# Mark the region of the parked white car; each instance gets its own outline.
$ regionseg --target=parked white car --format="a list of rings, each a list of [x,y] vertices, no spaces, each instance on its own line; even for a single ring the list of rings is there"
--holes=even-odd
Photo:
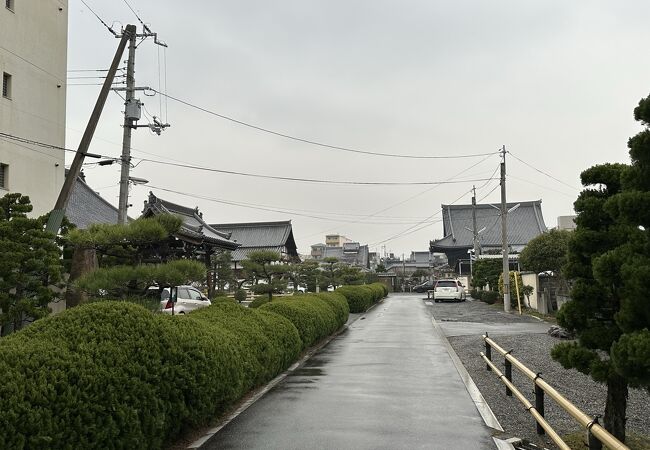
[[[434,288],[433,296],[435,302],[440,302],[446,300],[466,301],[466,295],[465,288],[459,280],[451,279],[443,279],[437,281]]]
[[[161,309],[163,313],[172,314],[172,309],[174,314],[185,314],[199,308],[210,306],[211,304],[209,299],[197,289],[191,286],[183,285],[177,287],[177,298],[174,305],[170,298],[170,288],[165,288],[161,295]]]

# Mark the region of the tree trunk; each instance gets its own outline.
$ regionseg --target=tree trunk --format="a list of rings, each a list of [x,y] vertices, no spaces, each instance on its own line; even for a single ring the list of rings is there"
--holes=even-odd
[[[628,392],[628,384],[624,378],[617,374],[611,374],[607,381],[607,396],[604,419],[604,425],[607,430],[622,442],[625,442],[625,433],[626,411]]]
[[[98,266],[96,251],[94,248],[80,247],[76,247],[73,253],[71,263],[70,276],[68,280],[68,284],[65,297],[66,305],[66,309],[68,309],[79,305],[87,301],[87,295],[83,292],[78,290],[73,287],[73,282],[85,274],[95,270]]]

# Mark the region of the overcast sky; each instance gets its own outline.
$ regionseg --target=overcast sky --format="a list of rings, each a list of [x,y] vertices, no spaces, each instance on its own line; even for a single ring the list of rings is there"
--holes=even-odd
[[[571,214],[580,185],[579,173],[586,168],[603,162],[629,162],[626,140],[642,128],[633,120],[633,107],[650,92],[650,60],[648,56],[650,2],[646,0],[606,1],[433,1],[304,1],[210,1],[128,0],[137,13],[169,47],[165,52],[150,39],[139,45],[136,58],[136,85],[167,88],[168,94],[211,111],[278,132],[323,143],[367,151],[402,155],[451,156],[496,152],[492,156],[455,159],[390,158],[350,153],[301,143],[251,129],[161,97],[140,95],[149,114],[166,119],[172,125],[158,137],[146,129],[135,130],[132,141],[134,164],[145,158],[255,174],[340,181],[430,182],[489,179],[499,164],[498,149],[507,146],[508,201],[542,200],[543,217],[548,227],[556,226],[557,216]],[[498,181],[472,181],[434,186],[362,186],[290,182],[171,167],[145,161],[136,165],[131,174],[151,182],[131,190],[129,216],[137,217],[150,190],[163,199],[200,209],[209,223],[292,220],[299,253],[309,253],[309,245],[324,241],[324,234],[339,233],[369,246],[370,250],[409,254],[413,250],[427,250],[430,239],[441,238],[440,204],[470,204],[472,184],[483,203],[500,201]],[[77,147],[100,88],[99,79],[81,78],[102,74],[75,70],[108,68],[118,42],[79,0],[69,0],[69,20],[67,148]],[[121,152],[123,100],[111,93],[90,151],[117,158]],[[119,166],[86,166],[87,182],[117,206]],[[123,0],[85,0],[110,25],[140,24]],[[556,181],[518,161],[516,157],[561,181]]]

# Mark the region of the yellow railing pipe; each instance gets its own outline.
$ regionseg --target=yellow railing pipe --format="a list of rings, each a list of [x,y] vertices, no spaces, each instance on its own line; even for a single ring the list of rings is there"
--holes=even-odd
[[[515,396],[525,407],[542,427],[546,433],[561,450],[571,450],[571,449],[536,409],[526,398],[498,369],[481,351],[482,357],[491,368],[492,370],[499,378],[511,391]]]
[[[483,339],[493,348],[500,353],[514,366],[521,372],[529,378],[556,402],[560,406],[580,423],[584,427],[588,429],[599,441],[606,445],[612,450],[629,450],[629,447],[622,443],[601,426],[593,421],[595,420],[580,410],[545,381],[505,350],[489,337],[483,334]]]

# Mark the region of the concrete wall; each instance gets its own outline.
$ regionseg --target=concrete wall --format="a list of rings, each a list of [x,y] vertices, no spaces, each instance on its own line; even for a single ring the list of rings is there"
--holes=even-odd
[[[4,1],[0,6],[0,72],[11,74],[11,98],[0,97],[0,121],[2,132],[61,147],[65,145],[68,0],[15,0],[13,11],[6,8]],[[19,192],[29,196],[34,207],[33,216],[38,216],[52,209],[64,180],[64,151],[45,148],[23,143],[16,143],[0,137],[0,163],[8,165],[6,189],[0,189],[0,197],[9,192]]]
[[[529,307],[533,309],[538,309],[539,282],[539,279],[536,273],[528,272],[522,272],[521,275],[523,284],[532,286],[534,288],[533,293],[529,296],[530,303]],[[525,296],[523,298],[524,302],[528,301]]]

